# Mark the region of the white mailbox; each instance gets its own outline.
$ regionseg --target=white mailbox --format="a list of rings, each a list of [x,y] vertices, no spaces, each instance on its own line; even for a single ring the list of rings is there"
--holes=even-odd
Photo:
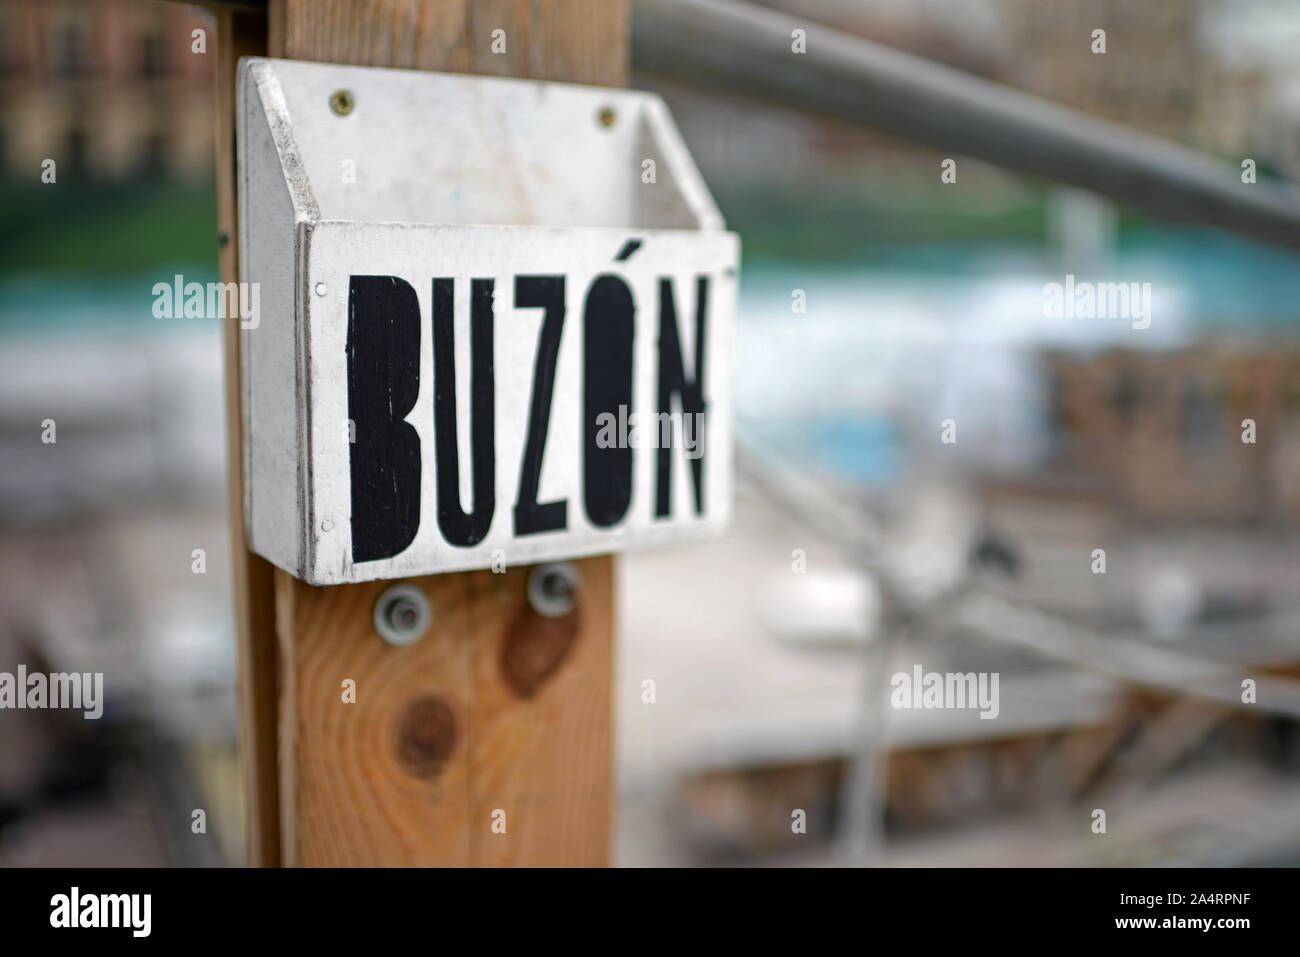
[[[534,562],[700,538],[723,528],[729,516],[732,484],[731,338],[737,292],[738,240],[724,225],[661,100],[653,95],[575,85],[252,58],[239,64],[238,151],[241,281],[260,284],[260,314],[244,324],[242,343],[245,520],[250,548],[309,583],[329,584]]]

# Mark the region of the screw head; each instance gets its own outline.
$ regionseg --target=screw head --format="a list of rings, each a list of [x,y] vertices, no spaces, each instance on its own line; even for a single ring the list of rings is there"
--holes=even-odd
[[[615,110],[611,107],[605,105],[598,113],[598,121],[600,125],[606,128],[610,128],[614,125],[616,118]]]
[[[564,617],[576,607],[576,594],[581,580],[575,565],[566,562],[537,565],[530,574],[527,589],[530,605],[535,612],[543,617],[554,618]]]
[[[355,106],[355,97],[351,91],[345,89],[341,89],[334,92],[330,98],[330,107],[335,114],[341,116],[345,116],[351,113]]]
[[[410,585],[395,585],[385,590],[376,602],[373,615],[373,623],[376,631],[383,640],[394,646],[403,646],[411,644],[418,640],[428,628],[432,615],[431,605],[422,591]]]

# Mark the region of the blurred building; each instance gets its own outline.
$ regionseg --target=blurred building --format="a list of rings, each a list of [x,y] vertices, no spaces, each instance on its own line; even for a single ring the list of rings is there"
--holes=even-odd
[[[1185,141],[1194,124],[1197,108],[1198,77],[1205,65],[1196,54],[1197,5],[1182,0],[1146,0],[1137,4],[1126,0],[1089,0],[1067,3],[1042,3],[1035,0],[1008,0],[1006,25],[1011,37],[998,70],[998,80],[1101,117],[1170,139]],[[1093,53],[1093,30],[1105,30],[1105,53]]]
[[[1226,156],[1241,157],[1281,152],[1268,108],[1282,77],[1257,55],[1241,55],[1243,50],[1258,50],[1258,44],[1222,27],[1246,8],[1261,8],[1261,3],[1234,4],[1213,0],[1083,0],[1048,4],[1026,0],[1005,0],[1009,38],[994,75],[998,80],[1117,123]],[[1105,53],[1094,52],[1093,30],[1105,30]],[[1276,23],[1275,14],[1287,12],[1272,8],[1264,11]]]
[[[7,0],[0,8],[0,92],[7,106],[0,116],[0,163],[11,177],[27,177],[38,183],[44,159],[55,159],[59,175],[86,175],[99,179],[170,175],[191,179],[211,177],[213,149],[212,100],[214,93],[210,57],[215,56],[214,22],[198,8],[146,0]]]
[[[1243,130],[1241,155],[1259,158],[1254,151],[1262,152],[1273,165],[1292,179],[1300,175],[1300,83],[1295,70],[1295,50],[1300,41],[1300,7],[1288,0],[1203,0],[1200,39],[1214,72],[1204,77],[1199,90],[1203,117],[1201,142],[1209,148],[1228,153],[1218,137],[1229,135],[1234,128]]]

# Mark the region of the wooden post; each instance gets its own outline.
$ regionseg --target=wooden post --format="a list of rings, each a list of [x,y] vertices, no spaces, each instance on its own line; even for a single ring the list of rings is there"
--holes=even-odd
[[[232,419],[232,502],[249,804],[249,863],[297,865],[608,865],[612,817],[611,717],[613,561],[607,556],[574,562],[583,578],[574,614],[551,620],[532,613],[525,592],[529,568],[413,578],[433,604],[433,625],[422,639],[404,648],[389,647],[374,633],[371,610],[387,582],[310,587],[246,552],[241,530],[238,415]],[[262,33],[268,55],[353,64],[458,71],[623,86],[627,71],[627,10],[624,0],[282,0],[272,0]],[[242,16],[223,12],[218,143],[223,232],[232,238],[221,260],[227,280],[235,269],[232,153],[234,57],[259,52]],[[237,328],[232,323],[227,352],[231,410],[237,414]],[[347,681],[355,682],[355,704],[343,701]]]

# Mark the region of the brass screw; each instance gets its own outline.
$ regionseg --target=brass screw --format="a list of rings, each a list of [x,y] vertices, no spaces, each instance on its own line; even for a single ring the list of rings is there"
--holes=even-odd
[[[608,128],[613,126],[615,122],[615,113],[612,107],[605,106],[599,111],[598,118],[600,124],[604,127]]]
[[[351,91],[345,89],[341,89],[334,92],[330,98],[330,105],[332,110],[336,115],[345,116],[351,113],[355,105],[355,98]]]

